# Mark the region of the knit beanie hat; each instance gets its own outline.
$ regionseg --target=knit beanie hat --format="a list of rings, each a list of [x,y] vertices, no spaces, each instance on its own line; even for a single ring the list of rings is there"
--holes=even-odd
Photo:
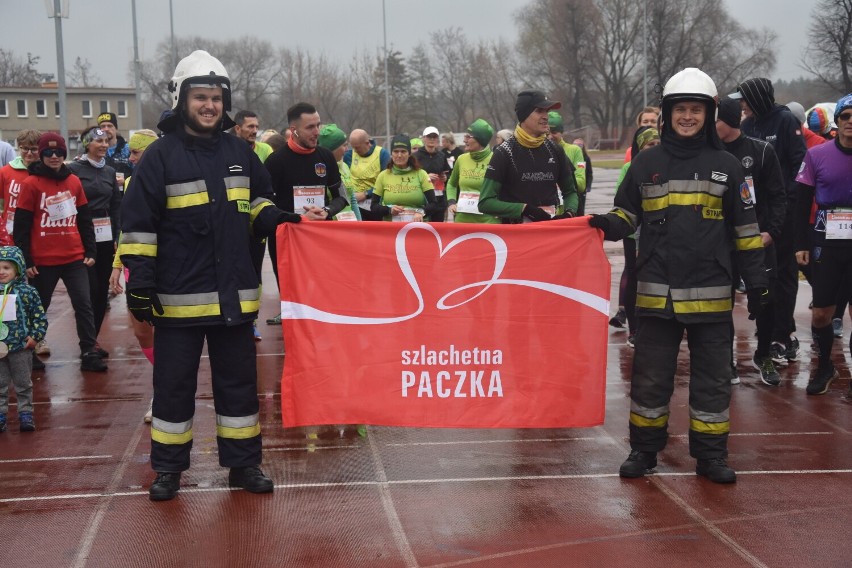
[[[561,108],[561,103],[550,101],[542,91],[534,90],[521,91],[517,96],[515,107],[515,111],[519,123],[524,121],[536,108],[549,110]]]
[[[563,132],[564,128],[563,120],[561,116],[558,112],[554,111],[550,111],[548,114],[548,124],[551,131],[556,132]]]
[[[62,150],[67,157],[67,147],[64,139],[59,133],[48,132],[40,135],[38,142],[38,152],[40,157],[44,151],[49,149]]]
[[[660,138],[659,132],[653,127],[647,127],[646,129],[640,132],[636,135],[636,139],[637,147],[639,151],[643,150],[647,144],[653,140],[659,140]]]
[[[336,124],[332,123],[323,126],[319,135],[319,146],[334,151],[346,142],[346,135]]]
[[[774,89],[771,81],[766,78],[753,78],[740,83],[737,88],[737,93],[731,94],[731,98],[737,99],[741,98],[745,100],[753,111],[758,116],[762,116],[768,113],[775,106]]]
[[[143,129],[135,132],[130,138],[128,145],[131,150],[144,150],[154,141],[158,138],[157,134],[153,131],[148,129]]]
[[[838,121],[838,118],[842,111],[848,108],[852,107],[852,94],[848,94],[843,97],[837,102],[834,114],[834,119],[835,125]]]
[[[416,137],[411,139],[410,141],[412,149],[417,148],[422,148],[424,145],[423,139],[419,138]]]
[[[736,100],[729,97],[725,97],[720,102],[718,109],[718,113],[717,117],[729,126],[733,128],[740,128],[742,112],[740,103]]]
[[[391,151],[398,149],[404,149],[410,153],[411,151],[411,139],[407,135],[403,134],[397,134],[392,138],[391,145]]]
[[[792,101],[785,105],[792,113],[796,117],[800,124],[804,124],[806,120],[804,107],[798,102]]]
[[[489,144],[494,132],[492,127],[489,123],[482,119],[477,119],[468,127],[467,131],[481,146],[485,147]]]
[[[111,112],[106,112],[98,115],[97,121],[98,125],[104,122],[108,122],[112,123],[114,127],[118,128],[118,123],[116,114]]]

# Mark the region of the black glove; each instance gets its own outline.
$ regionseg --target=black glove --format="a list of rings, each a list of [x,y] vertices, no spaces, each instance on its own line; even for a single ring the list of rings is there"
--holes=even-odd
[[[135,319],[141,322],[146,322],[153,323],[153,311],[159,315],[163,315],[164,311],[154,288],[142,288],[138,289],[128,290],[126,301],[128,308]]]
[[[566,210],[563,214],[559,214],[553,217],[554,220],[572,218],[574,217],[574,213],[570,211]]]
[[[591,227],[602,230],[606,236],[610,228],[610,222],[606,215],[592,214],[589,218],[588,222]]]
[[[765,287],[760,287],[758,288],[752,288],[747,290],[747,309],[749,313],[748,320],[755,320],[758,316],[769,303],[769,290]]]
[[[301,215],[291,212],[281,211],[278,216],[276,224],[281,224],[286,222],[295,223],[301,222]]]
[[[523,211],[522,215],[535,222],[540,221],[548,221],[553,218],[546,212],[537,206],[526,204]]]

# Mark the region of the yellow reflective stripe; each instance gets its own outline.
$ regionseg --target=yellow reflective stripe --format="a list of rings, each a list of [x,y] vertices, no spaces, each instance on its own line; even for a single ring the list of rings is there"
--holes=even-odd
[[[631,228],[635,228],[637,223],[637,218],[636,216],[621,209],[614,209],[612,212],[617,216],[624,220]]]
[[[692,418],[694,419],[690,419],[690,429],[696,432],[708,434],[719,435],[728,433],[730,429],[730,422],[728,421],[713,423],[705,422]]]
[[[214,304],[207,304],[180,306],[163,305],[163,309],[164,313],[159,317],[172,318],[189,318],[194,317],[217,316],[221,315],[220,305],[218,303]]]
[[[267,199],[263,198],[259,198],[252,202],[252,207],[250,213],[250,222],[253,223],[256,218],[259,214],[263,208],[273,205],[271,201]]]
[[[233,188],[226,189],[227,197],[228,201],[243,200],[248,201],[250,197],[250,189],[246,187],[237,187]]]
[[[260,300],[244,300],[240,301],[241,313],[249,313],[259,311],[260,304]]]
[[[663,415],[656,418],[647,418],[633,412],[631,412],[629,416],[629,422],[635,426],[640,427],[654,427],[661,428],[666,426],[668,419],[668,414]]]
[[[673,301],[673,306],[674,312],[679,314],[696,313],[723,312],[732,310],[732,298],[726,298],[728,299],[710,300],[677,301]],[[637,299],[637,306],[639,306],[638,297]]]
[[[636,307],[655,309],[664,309],[666,305],[667,299],[666,297],[649,296],[637,294],[636,303]]]
[[[664,209],[670,206],[700,206],[718,209],[722,209],[722,198],[704,193],[670,193],[667,195],[659,198],[647,199],[643,200],[642,205],[644,211],[655,211]]]
[[[209,197],[206,191],[202,193],[196,193],[171,197],[167,197],[166,202],[166,207],[169,209],[174,209],[202,205],[209,203]]]
[[[230,427],[221,425],[217,425],[217,436],[222,438],[235,439],[246,439],[259,436],[261,432],[260,425],[261,424],[257,423],[253,425],[244,427]]]
[[[735,241],[736,250],[741,251],[747,250],[764,249],[763,244],[760,236],[751,236],[753,237],[740,238],[736,238]]]
[[[141,244],[134,244],[122,242],[117,252],[117,256],[126,255],[135,255],[151,257],[157,257],[157,245]]]
[[[164,444],[179,445],[188,443],[192,441],[193,437],[191,429],[186,432],[174,434],[161,431],[152,427],[151,432],[151,440]]]

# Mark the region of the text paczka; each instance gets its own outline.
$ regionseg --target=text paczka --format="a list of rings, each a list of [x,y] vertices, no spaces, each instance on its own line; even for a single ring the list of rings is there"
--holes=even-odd
[[[412,397],[421,398],[491,398],[504,396],[500,369],[434,369],[435,366],[452,367],[473,365],[490,367],[502,365],[503,357],[501,350],[489,350],[477,348],[460,350],[451,345],[445,350],[431,350],[422,345],[419,350],[401,350],[401,363],[406,366],[420,367],[419,371],[405,370],[401,371],[401,397],[406,398]],[[487,384],[482,383],[487,379]],[[425,369],[421,367],[433,367]]]

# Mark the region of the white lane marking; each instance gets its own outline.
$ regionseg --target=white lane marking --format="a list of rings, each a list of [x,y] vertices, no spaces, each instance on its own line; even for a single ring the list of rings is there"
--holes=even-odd
[[[86,455],[81,455],[79,456],[59,456],[34,458],[8,459],[0,460],[0,465],[5,464],[24,463],[39,462],[60,461],[83,460],[108,459],[114,457],[111,455],[96,455],[92,456]]]
[[[318,482],[275,484],[276,489],[301,489],[357,487],[364,486],[435,485],[445,483],[489,483],[498,482],[575,480],[618,478],[618,473],[599,473],[597,474],[562,474],[531,476],[509,476],[454,478],[406,479],[398,480],[374,481]],[[131,491],[35,496],[0,499],[0,504],[97,498],[147,496],[148,490]],[[817,475],[840,474],[852,474],[852,469],[827,469],[805,470],[759,470],[737,471],[737,476]],[[191,493],[222,492],[236,490],[242,490],[226,487],[213,487],[203,488],[181,487],[180,494]],[[695,477],[695,472],[658,472],[647,474],[646,478]]]

